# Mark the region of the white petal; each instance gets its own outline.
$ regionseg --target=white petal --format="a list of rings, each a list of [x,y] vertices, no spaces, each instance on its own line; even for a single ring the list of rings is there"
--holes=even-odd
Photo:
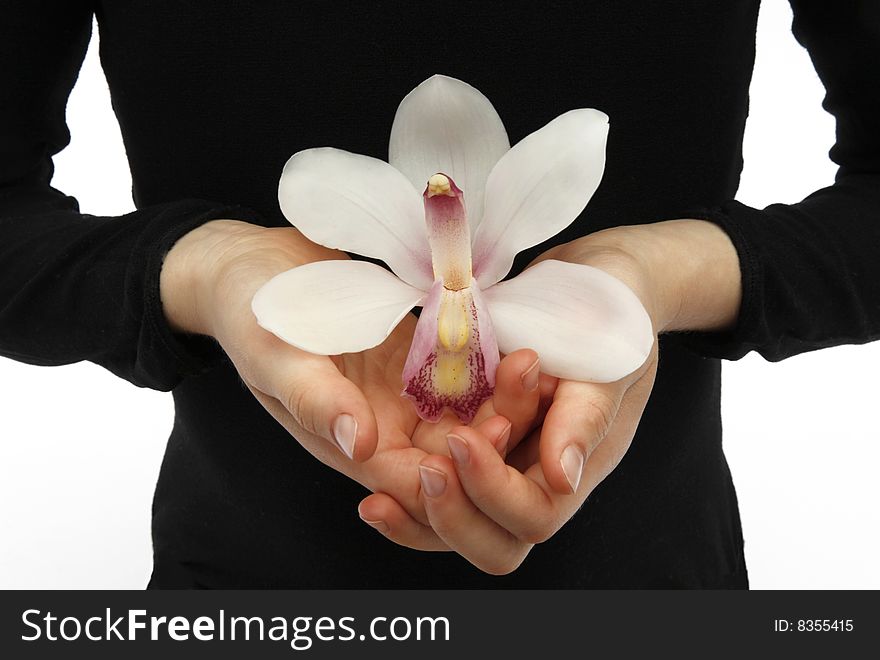
[[[312,353],[330,355],[360,351],[380,344],[414,306],[420,303],[425,294],[401,281],[382,267],[367,262],[341,260],[315,262],[281,273],[270,280],[258,290],[252,301],[252,309],[260,326],[292,345]]]
[[[472,229],[478,225],[483,214],[483,193],[489,173],[494,165],[509,148],[509,141],[503,123],[489,100],[480,92],[463,81],[440,75],[435,75],[422,83],[405,97],[398,108],[392,127],[389,149],[389,159],[392,165],[404,173],[418,191],[423,191],[430,176],[440,171],[452,177],[462,189]]]
[[[309,239],[319,244],[382,260],[403,280],[426,291],[434,281],[425,225],[421,194],[412,187],[403,175],[384,161],[331,148],[317,148],[299,152],[291,157],[286,164],[279,184],[279,201],[284,216]]]
[[[501,280],[509,271],[517,253],[551,238],[573,222],[586,206],[598,186],[604,171],[608,118],[604,113],[591,109],[578,109],[565,113],[517,143],[497,164],[490,174],[486,190],[484,219],[474,237],[474,275],[481,287],[485,288]]]
[[[609,382],[619,380],[641,366],[650,352],[654,338],[651,320],[636,295],[621,281],[596,268],[552,260],[548,260],[526,270],[519,276],[485,290],[483,294],[488,306],[501,353],[509,353],[520,348],[531,348],[539,354],[542,371],[551,375],[576,381]]]

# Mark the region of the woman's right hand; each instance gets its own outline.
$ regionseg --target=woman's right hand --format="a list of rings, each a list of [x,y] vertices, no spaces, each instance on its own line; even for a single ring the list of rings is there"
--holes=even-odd
[[[311,354],[289,345],[258,326],[251,310],[251,298],[263,284],[277,274],[314,261],[349,258],[342,252],[315,245],[294,228],[265,228],[234,220],[213,220],[181,237],[166,257],[161,275],[161,293],[165,314],[175,331],[213,336],[228,355],[246,386],[273,417],[316,458],[375,492],[387,493],[424,525],[422,545],[444,550],[445,546],[427,525],[427,519],[420,499],[419,464],[434,447],[446,447],[446,433],[460,423],[450,414],[434,425],[420,421],[411,403],[401,397],[402,373],[417,319],[410,314],[380,346],[361,352],[329,357]],[[539,392],[525,390],[521,376],[536,360],[532,351],[520,351],[506,358],[499,369],[494,405],[487,405],[478,428],[504,452],[510,433],[509,418],[518,436],[537,414]]]

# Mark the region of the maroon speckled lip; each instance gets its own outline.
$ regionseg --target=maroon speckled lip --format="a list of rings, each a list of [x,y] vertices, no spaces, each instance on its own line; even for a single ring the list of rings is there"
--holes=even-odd
[[[476,303],[471,299],[471,334],[467,346],[462,350],[466,351],[467,374],[469,381],[466,389],[459,394],[440,393],[435,385],[435,371],[437,367],[438,351],[444,350],[436,341],[436,315],[433,320],[435,342],[434,346],[415,371],[413,375],[406,380],[403,396],[412,400],[421,418],[435,423],[442,416],[444,408],[449,408],[465,424],[471,422],[482,403],[492,396],[494,389],[494,367],[490,374],[487,370],[487,362],[483,352],[486,342],[482,341]],[[494,347],[495,366],[497,366],[498,347]]]

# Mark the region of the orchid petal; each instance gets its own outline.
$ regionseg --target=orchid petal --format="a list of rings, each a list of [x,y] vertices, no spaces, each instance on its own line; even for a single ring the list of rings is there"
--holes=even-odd
[[[458,291],[445,290],[442,280],[438,279],[429,293],[418,321],[410,351],[403,370],[404,396],[412,400],[420,417],[428,421],[437,422],[442,415],[445,407],[451,409],[463,423],[470,423],[483,402],[492,396],[496,372],[500,358],[490,315],[475,281],[471,280],[471,287]],[[461,312],[459,323],[454,322],[455,312]],[[460,311],[454,308],[461,303]],[[453,319],[443,317],[449,314]]]
[[[465,82],[442,75],[434,75],[412,90],[399,105],[392,127],[389,149],[389,162],[406,175],[416,189],[421,190],[431,175],[437,172],[443,172],[452,177],[462,188],[472,228],[477,226],[483,214],[483,193],[489,173],[500,157],[510,149],[509,142],[503,123],[489,100],[480,92]]]
[[[260,326],[297,348],[320,355],[333,355],[364,350],[380,344],[392,331],[412,308],[420,303],[425,294],[401,281],[382,267],[363,261],[334,260],[315,262],[286,271],[272,278],[258,290],[252,301],[252,309]]]
[[[591,109],[579,109],[565,113],[519,142],[496,164],[487,181],[483,222],[475,233],[473,246],[474,276],[484,289],[501,280],[509,271],[517,253],[553,237],[573,222],[586,206],[599,184],[604,170],[608,117],[602,112]]]
[[[299,152],[291,157],[284,167],[279,186],[279,202],[285,217],[309,239],[326,247],[335,248],[382,260],[404,281],[426,291],[434,280],[425,226],[421,194],[411,186],[404,176],[388,164],[380,160],[331,148],[317,148]]]
[[[543,372],[562,378],[579,381],[608,382],[619,380],[642,365],[650,352],[654,339],[651,320],[637,297],[624,283],[603,271],[592,267],[547,259],[508,281],[498,284],[484,292],[501,352],[508,353],[523,348],[531,348],[539,354]]]

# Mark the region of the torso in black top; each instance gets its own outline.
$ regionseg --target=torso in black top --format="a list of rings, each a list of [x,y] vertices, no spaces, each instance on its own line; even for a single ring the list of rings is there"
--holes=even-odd
[[[144,206],[192,196],[247,205],[280,225],[275,186],[284,161],[301,148],[329,145],[386,159],[389,131],[397,104],[410,89],[435,72],[458,77],[482,90],[496,106],[514,142],[570,108],[597,107],[612,117],[605,180],[583,216],[555,241],[562,242],[606,226],[682,216],[688,208],[719,203],[734,196],[741,164],[740,150],[753,57],[756,2],[552,2],[536,7],[511,3],[446,2],[440,10],[417,1],[365,3],[148,3],[110,2],[100,12],[101,52],[132,166],[137,203]],[[153,584],[426,587],[746,586],[746,576],[735,496],[721,448],[719,364],[665,344],[656,389],[629,455],[560,534],[534,550],[519,571],[502,579],[482,575],[456,555],[422,554],[392,545],[358,520],[355,508],[364,490],[311,458],[257,405],[226,364],[175,389],[177,416],[155,499],[154,539],[157,565]],[[518,268],[537,253],[521,255]]]

